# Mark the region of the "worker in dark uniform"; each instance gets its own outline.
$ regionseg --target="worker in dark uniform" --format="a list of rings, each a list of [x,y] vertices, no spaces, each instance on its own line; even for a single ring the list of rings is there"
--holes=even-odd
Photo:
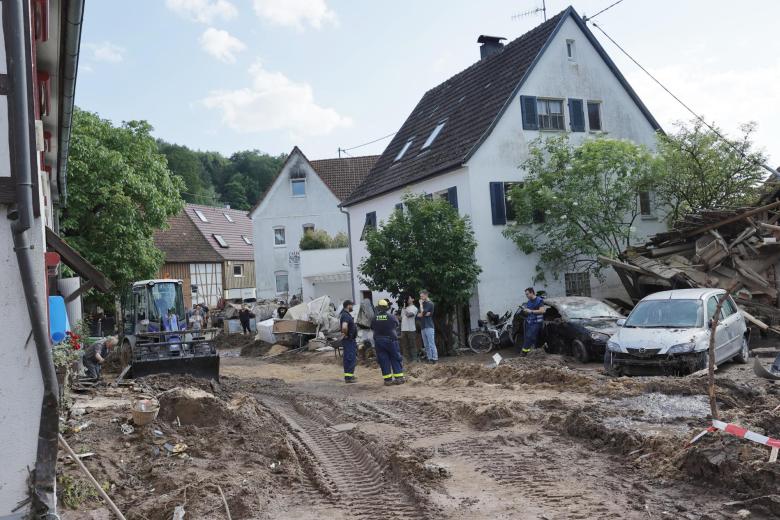
[[[340,328],[343,335],[342,344],[344,376],[345,383],[356,383],[356,378],[354,374],[357,362],[357,352],[358,350],[356,341],[357,335],[357,327],[351,314],[354,305],[351,300],[345,300],[342,306],[342,310],[340,316]]]
[[[524,327],[524,335],[521,355],[527,355],[532,349],[536,348],[539,336],[541,332],[543,324],[543,317],[545,310],[543,298],[537,295],[534,288],[530,287],[525,290],[525,294],[528,301],[523,305],[523,314],[525,318]]]
[[[397,331],[398,327],[398,319],[389,312],[389,302],[383,299],[378,302],[376,315],[371,324],[377,358],[384,380],[385,387],[394,384],[401,384],[405,382]]]

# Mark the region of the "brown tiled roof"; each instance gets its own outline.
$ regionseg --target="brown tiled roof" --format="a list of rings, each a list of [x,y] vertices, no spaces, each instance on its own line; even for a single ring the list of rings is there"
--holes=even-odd
[[[169,220],[170,229],[156,232],[154,236],[155,245],[165,253],[167,262],[219,262],[223,260],[253,260],[253,246],[243,240],[242,235],[252,241],[252,224],[245,211],[191,204],[186,204],[183,211]],[[221,235],[229,247],[223,249],[213,236]],[[196,209],[202,212],[209,222],[202,222],[195,212]],[[230,222],[224,215],[229,215],[234,222]]]
[[[364,156],[316,160],[309,161],[311,165],[318,175],[340,201],[345,200],[357,186],[361,184],[380,156],[376,155]]]
[[[479,146],[512,98],[564,19],[571,16],[654,127],[660,128],[574,9],[570,7],[506,45],[500,52],[482,59],[424,94],[422,98],[387,147],[365,180],[344,203],[348,205],[377,196],[431,176],[459,167]],[[421,147],[436,126],[443,121],[445,125],[430,147],[421,152]],[[396,156],[410,138],[414,141],[401,160],[395,161]]]

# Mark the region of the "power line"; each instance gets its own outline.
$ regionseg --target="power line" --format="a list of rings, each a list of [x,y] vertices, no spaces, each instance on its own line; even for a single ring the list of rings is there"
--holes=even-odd
[[[597,16],[621,3],[624,0],[617,0],[617,1],[613,3],[605,8],[599,11],[595,14],[591,16],[584,16],[582,20],[587,21]]]
[[[394,136],[397,132],[393,132],[384,136],[365,143],[350,147],[351,148],[338,148],[339,152],[345,152],[366,146],[381,141],[390,137]]]
[[[770,172],[773,176],[779,173],[764,163],[758,163],[749,158],[746,154],[724,136],[714,127],[685,103],[665,86],[651,73],[644,67],[624,49],[598,25],[596,23],[592,23],[598,30],[638,67],[654,81],[658,85],[679,103],[699,121],[715,134],[719,138],[742,157],[745,161],[755,166],[759,166]]]

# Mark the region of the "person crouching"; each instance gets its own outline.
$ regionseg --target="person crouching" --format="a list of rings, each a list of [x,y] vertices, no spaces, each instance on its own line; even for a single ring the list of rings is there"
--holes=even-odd
[[[398,326],[398,319],[389,312],[389,304],[387,300],[383,299],[377,303],[377,313],[371,324],[377,358],[382,374],[385,386],[396,384],[403,384],[405,381],[397,332]]]
[[[115,348],[118,343],[117,337],[113,336],[109,336],[98,340],[84,349],[82,361],[88,377],[92,379],[100,379],[103,364],[107,358],[111,350]]]

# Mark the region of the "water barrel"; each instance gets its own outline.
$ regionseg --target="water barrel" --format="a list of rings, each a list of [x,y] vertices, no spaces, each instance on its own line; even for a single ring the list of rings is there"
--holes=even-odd
[[[55,344],[59,343],[65,339],[66,333],[70,328],[65,302],[63,296],[49,296],[49,317],[50,335],[52,340]]]

